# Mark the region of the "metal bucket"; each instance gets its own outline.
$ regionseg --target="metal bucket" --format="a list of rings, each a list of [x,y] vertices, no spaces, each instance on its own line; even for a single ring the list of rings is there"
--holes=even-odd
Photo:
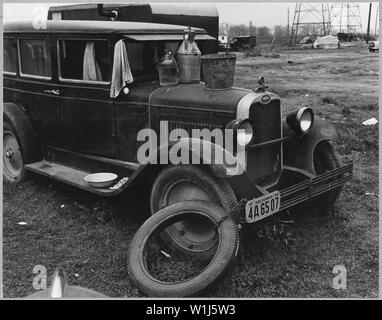
[[[196,83],[200,82],[200,71],[201,65],[200,58],[200,54],[183,54],[177,53],[176,58],[176,60],[178,65],[180,76],[180,83]]]
[[[203,78],[205,82],[205,87],[209,89],[227,89],[233,87],[236,56],[237,55],[224,53],[225,54],[213,54],[205,55],[201,56],[201,62]]]

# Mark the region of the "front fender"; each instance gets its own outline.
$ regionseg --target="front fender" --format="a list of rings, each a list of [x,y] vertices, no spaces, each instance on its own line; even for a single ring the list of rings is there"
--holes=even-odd
[[[313,159],[314,150],[318,144],[323,141],[332,141],[337,143],[341,143],[341,138],[338,132],[334,126],[321,119],[315,118],[314,124],[312,130],[307,134],[301,137],[296,136],[288,126],[284,120],[283,123],[283,137],[293,136],[293,138],[284,142],[283,145],[283,161],[284,165],[299,168],[307,171],[313,174],[315,174]]]
[[[42,159],[42,152],[38,137],[23,108],[15,103],[10,102],[6,102],[2,105],[4,106],[3,113],[3,118],[9,122],[16,132],[18,136],[21,147],[23,152],[24,162],[29,163],[37,161]]]
[[[138,160],[143,164],[157,164],[164,165],[171,164],[175,165],[180,164],[205,165],[209,166],[214,174],[219,177],[225,177],[238,175],[242,174],[245,170],[244,166],[241,166],[236,157],[220,146],[207,140],[192,138],[183,138],[177,141],[170,141],[161,145],[154,150],[150,150],[149,155],[144,157],[144,162],[142,155],[147,153],[138,151]]]
[[[160,170],[158,167],[169,164],[175,165],[180,164],[201,165],[209,167],[211,171],[215,176],[226,180],[231,186],[238,198],[250,198],[261,195],[262,193],[250,178],[245,170],[245,163],[242,167],[242,162],[236,160],[238,159],[218,145],[207,140],[191,138],[183,138],[178,141],[167,144],[163,144],[159,147],[147,157],[145,162],[141,164],[140,168],[134,178],[139,175],[146,176],[151,174],[156,175]],[[170,154],[175,152],[171,149],[177,145],[175,151],[180,149],[184,150],[186,155],[179,164],[169,160]],[[225,155],[224,162],[221,158],[222,154]]]

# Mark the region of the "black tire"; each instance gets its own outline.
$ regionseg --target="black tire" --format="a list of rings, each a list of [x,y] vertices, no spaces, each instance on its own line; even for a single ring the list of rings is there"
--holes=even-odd
[[[326,172],[336,169],[340,167],[340,162],[338,158],[337,154],[333,146],[327,141],[323,141],[316,146],[314,153],[314,166],[316,174],[320,175]],[[327,213],[327,209],[333,205],[338,198],[342,190],[342,186],[335,189],[329,191],[319,196],[311,201],[311,207],[318,213]]]
[[[17,133],[7,120],[4,119],[3,124],[3,182],[10,184],[15,184],[19,183],[23,180],[25,176],[24,161],[24,152],[23,152],[19,137]]]
[[[180,297],[193,296],[212,286],[232,265],[237,255],[239,243],[239,236],[237,226],[233,219],[229,217],[221,221],[226,215],[225,209],[211,202],[196,200],[173,204],[161,210],[149,218],[136,233],[130,245],[129,259],[128,264],[128,271],[131,278],[140,291],[149,296],[156,297]],[[145,246],[150,236],[156,232],[161,232],[162,229],[180,219],[190,213],[201,215],[217,225],[218,242],[217,249],[213,257],[207,266],[203,269],[201,273],[189,279],[183,281],[169,282],[165,282],[154,278],[147,269],[146,256],[144,253]]]
[[[155,214],[158,211],[174,203],[190,200],[203,200],[212,202],[221,206],[228,212],[237,206],[237,199],[232,189],[227,182],[214,176],[205,170],[198,166],[188,165],[179,165],[177,166],[169,166],[162,170],[154,182],[152,188],[150,200],[151,214]],[[164,231],[161,237],[165,244],[169,246],[173,250],[181,253],[199,255],[197,256],[207,255],[216,242],[216,238],[214,238],[213,226],[208,226],[200,223],[196,220],[188,225],[180,223]],[[186,190],[186,192],[182,192],[182,188]],[[192,190],[189,193],[187,187]]]

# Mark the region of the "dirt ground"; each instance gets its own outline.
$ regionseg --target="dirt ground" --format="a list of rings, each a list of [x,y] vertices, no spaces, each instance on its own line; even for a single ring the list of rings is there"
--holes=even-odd
[[[363,126],[362,122],[372,117],[378,118],[378,54],[372,54],[362,47],[336,50],[318,50],[282,51],[279,58],[249,57],[239,54],[234,85],[253,89],[257,84],[257,78],[263,74],[270,90],[282,98],[284,111],[303,106],[311,106],[317,115],[335,125],[343,136],[343,142],[337,148],[342,161],[354,160],[354,179],[345,186],[336,206],[327,216],[319,217],[305,212],[287,229],[291,234],[289,244],[267,237],[250,236],[242,242],[238,259],[233,271],[206,295],[213,297],[378,297],[378,126]],[[70,284],[84,286],[114,297],[142,296],[130,281],[126,268],[128,247],[134,233],[147,216],[148,208],[138,201],[137,195],[132,194],[112,200],[106,200],[31,174],[24,183],[16,187],[4,186],[3,221],[3,245],[4,297],[23,297],[36,291],[32,285],[34,265],[44,265],[50,278],[58,265],[64,267],[68,274]],[[333,268],[338,264],[347,268],[347,289],[333,290]]]

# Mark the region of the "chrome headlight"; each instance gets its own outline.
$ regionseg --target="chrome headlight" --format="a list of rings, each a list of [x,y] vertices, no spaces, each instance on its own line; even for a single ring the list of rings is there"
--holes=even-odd
[[[306,134],[312,129],[314,121],[314,116],[312,108],[304,107],[297,110],[290,112],[286,117],[286,121],[288,125],[296,134],[301,136]]]
[[[254,135],[254,132],[252,124],[248,120],[244,120],[244,121],[240,123],[236,130],[237,130],[237,141],[240,145],[245,146],[249,144],[253,139]]]
[[[227,124],[226,129],[232,129],[233,131],[234,137],[234,141],[237,141],[240,145],[245,146],[252,142],[254,137],[254,131],[253,126],[250,120],[248,119],[236,119]]]

